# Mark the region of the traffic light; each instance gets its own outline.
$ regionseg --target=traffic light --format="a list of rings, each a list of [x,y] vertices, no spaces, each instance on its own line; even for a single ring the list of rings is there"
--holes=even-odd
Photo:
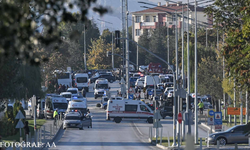
[[[121,31],[117,30],[115,32],[115,42],[116,48],[119,48],[120,46],[120,32]]]

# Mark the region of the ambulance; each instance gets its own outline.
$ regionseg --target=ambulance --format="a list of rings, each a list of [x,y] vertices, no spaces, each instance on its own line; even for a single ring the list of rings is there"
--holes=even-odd
[[[94,96],[96,100],[99,96],[100,97],[105,96],[110,97],[110,91],[109,93],[110,88],[108,82],[108,80],[106,79],[100,78],[96,80],[93,88],[94,90]]]
[[[87,113],[87,101],[77,100],[73,100],[69,102],[68,106],[67,113],[70,112],[76,112],[80,111],[82,115],[83,115]]]
[[[57,109],[58,109],[58,113],[59,115],[62,111],[63,116],[66,111],[68,106],[68,102],[67,102],[66,98],[60,95],[50,95],[52,96],[47,96],[45,100],[45,102],[44,115],[46,119],[49,118],[53,118],[53,112]]]
[[[143,119],[147,119],[148,124],[149,123],[153,123],[153,112],[144,102],[140,101],[124,99],[125,100],[109,100],[108,103],[106,114],[106,119],[109,120],[112,118],[114,118],[114,120],[116,123],[120,123],[122,120],[122,118],[130,118]]]

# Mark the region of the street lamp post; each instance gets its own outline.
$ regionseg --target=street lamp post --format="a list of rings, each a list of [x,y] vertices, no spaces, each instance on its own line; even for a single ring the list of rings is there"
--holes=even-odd
[[[129,77],[129,60],[128,62],[129,58],[129,44],[128,37],[129,39],[128,32],[128,0],[125,0],[126,14],[126,60],[127,58],[126,65],[126,78],[127,90],[130,88]],[[127,92],[127,98],[129,97],[129,93]]]

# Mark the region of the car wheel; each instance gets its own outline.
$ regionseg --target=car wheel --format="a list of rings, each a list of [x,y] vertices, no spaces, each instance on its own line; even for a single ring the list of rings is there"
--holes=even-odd
[[[153,123],[153,118],[151,117],[147,119],[147,122],[151,124]]]
[[[117,117],[115,119],[114,117],[114,121],[117,123],[120,123],[122,119],[123,118]]]
[[[225,146],[227,142],[225,138],[219,138],[215,141],[219,141],[219,144],[224,146],[224,144]],[[217,145],[217,142],[216,143]]]
[[[104,109],[106,110],[107,109],[107,105],[103,107],[105,108]]]
[[[96,99],[97,99],[97,96],[93,97]]]
[[[111,78],[110,83],[113,83],[113,80]]]
[[[89,126],[88,127],[89,129]]]
[[[66,128],[63,128],[64,131]]]

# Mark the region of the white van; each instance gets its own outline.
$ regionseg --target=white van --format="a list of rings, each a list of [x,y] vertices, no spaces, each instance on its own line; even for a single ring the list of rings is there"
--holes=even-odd
[[[156,86],[159,82],[160,84],[160,80],[159,76],[153,76],[155,77],[149,76],[145,76],[145,78],[144,87],[147,88],[149,87],[154,88],[154,79],[155,81]]]
[[[88,83],[89,78],[87,73],[78,73],[74,75],[75,79],[75,86],[80,90],[82,90],[84,88],[86,92],[89,92],[89,83],[88,85],[89,81]]]
[[[109,118],[114,118],[114,120],[116,123],[120,123],[123,117],[124,118],[134,118],[147,119],[148,124],[149,123],[153,123],[153,112],[145,103],[141,101],[129,100],[109,100],[108,103],[106,115],[106,119],[109,120],[111,119]]]
[[[87,112],[87,102],[85,101],[77,100],[73,100],[69,102],[68,106],[67,113],[70,112],[75,112],[80,111],[82,115],[86,114]]]
[[[44,99],[40,99],[39,101],[38,99],[37,110],[37,118],[40,118],[38,119],[42,118],[41,119],[44,118],[44,112],[45,104],[45,100]]]
[[[68,102],[67,102],[66,98],[60,95],[51,95],[53,96],[48,96],[45,101],[45,106],[44,113],[45,119],[49,118],[53,118],[53,114],[56,109],[58,109],[58,113],[59,115],[62,111],[63,115],[66,111],[68,106]]]
[[[108,81],[107,79],[103,79],[101,78],[96,80],[93,89],[94,87],[94,96],[96,100],[98,96],[99,97],[105,96],[110,97],[110,93],[109,91],[110,87],[109,86]]]

